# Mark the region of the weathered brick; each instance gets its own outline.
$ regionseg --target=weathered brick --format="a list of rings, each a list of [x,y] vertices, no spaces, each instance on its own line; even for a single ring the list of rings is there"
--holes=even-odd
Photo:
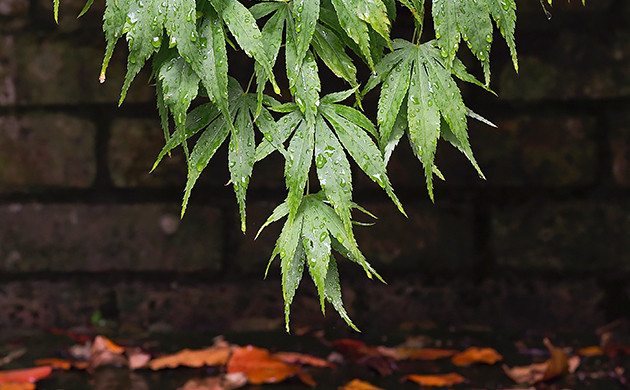
[[[33,20],[41,27],[45,26],[52,30],[56,30],[66,32],[89,34],[102,37],[103,35],[102,31],[103,15],[105,7],[105,2],[94,2],[91,6],[88,12],[78,19],[77,17],[83,8],[86,2],[85,0],[62,0],[60,3],[58,17],[58,23],[55,23],[53,15],[53,2],[46,0],[38,0],[34,2]]]
[[[581,25],[579,30],[566,28],[560,32],[550,31],[522,36],[519,41],[536,42],[532,47],[524,46],[519,51],[519,74],[515,73],[511,64],[506,64],[498,77],[498,92],[501,99],[531,101],[541,99],[563,100],[578,98],[596,99],[601,98],[611,98],[630,95],[630,67],[627,62],[630,57],[630,33],[626,30],[621,30],[613,34],[600,34],[601,25],[594,23]]]
[[[597,123],[594,118],[570,116],[564,117],[536,117],[532,116],[503,121],[496,121],[498,128],[493,128],[475,123],[471,123],[471,132],[474,138],[474,151],[479,164],[488,181],[478,180],[477,176],[470,173],[471,167],[464,171],[460,168],[463,155],[453,162],[458,166],[441,165],[447,178],[446,184],[461,181],[471,184],[498,186],[523,186],[527,185],[557,187],[588,185],[593,183],[597,176]]]
[[[630,271],[630,203],[621,201],[593,202],[576,201],[558,202],[548,202],[538,199],[520,205],[496,206],[492,218],[492,230],[491,246],[498,265],[526,269],[548,269],[566,271],[597,270],[601,272],[607,270]]]
[[[187,214],[182,222],[179,218],[179,206],[159,204],[128,205],[29,205],[14,204],[0,207],[3,223],[0,229],[0,270],[17,272],[52,271],[156,270],[160,271],[175,270],[184,272],[201,271],[213,272],[221,269],[222,253],[222,225],[218,222],[222,214],[216,209],[199,207]]]
[[[600,305],[603,296],[594,277],[577,280],[547,280],[519,275],[508,275],[476,282],[461,274],[430,280],[421,276],[410,276],[406,279],[390,280],[388,285],[361,283],[350,283],[359,298],[356,304],[363,310],[357,310],[354,319],[359,326],[366,326],[388,332],[397,327],[429,326],[446,327],[477,327],[505,331],[576,331],[591,331],[606,322],[605,314]]]
[[[626,113],[621,114],[615,114],[611,119],[611,134],[609,143],[612,155],[611,157],[612,167],[611,165],[612,176],[617,184],[625,187],[630,186],[630,117]]]
[[[122,118],[113,120],[110,131],[109,150],[109,168],[111,179],[114,185],[120,187],[155,186],[173,186],[184,187],[187,172],[185,159],[180,150],[173,151],[170,158],[166,156],[155,170],[149,173],[154,162],[165,142],[162,130],[158,119],[134,119]]]
[[[450,206],[441,202],[439,206],[428,204],[405,204],[408,219],[399,213],[394,205],[386,204],[367,203],[362,205],[379,218],[372,222],[370,217],[356,214],[357,220],[376,223],[369,227],[355,227],[356,238],[360,248],[368,260],[376,269],[390,272],[398,270],[413,270],[457,269],[470,267],[474,265],[472,211],[464,206]]]
[[[165,156],[153,172],[149,173],[158,155],[165,143],[164,135],[157,117],[152,119],[121,118],[114,120],[111,126],[109,145],[109,168],[112,181],[117,187],[155,187],[174,186],[183,189],[185,185],[187,176],[187,168],[182,148],[177,148],[172,151],[171,156]],[[227,166],[227,142],[216,153],[201,174],[195,185],[196,189],[209,189],[224,191],[230,191],[224,186],[229,180],[229,172]],[[194,143],[190,142],[189,146],[192,150]],[[198,191],[193,190],[193,195]]]
[[[49,186],[68,187],[87,187],[92,184],[96,171],[95,153],[94,149],[96,131],[93,123],[62,114],[51,114],[40,112],[18,117],[12,116],[0,117],[0,192],[36,189]]]
[[[17,63],[14,57],[15,49],[15,40],[13,36],[9,35],[0,35],[0,106],[14,104],[16,101],[16,88],[15,77],[17,73]]]
[[[1,81],[16,90],[12,99],[3,97],[0,104],[43,105],[102,103],[118,103],[126,63],[121,50],[117,50],[107,72],[107,82],[100,84],[99,77],[103,52],[99,36],[95,36],[93,40],[86,42],[69,41],[60,39],[43,39],[39,35],[21,34],[4,39],[5,45],[12,50],[4,53],[0,59],[5,74],[0,73]],[[154,89],[147,87],[148,73],[143,71],[136,78],[126,98],[125,102],[154,102]]]
[[[0,4],[0,31],[5,32],[18,30],[27,25],[30,5],[28,0],[3,0]]]
[[[267,227],[255,241],[254,239],[258,230],[267,219],[278,203],[250,201],[247,206],[247,234],[240,233],[240,217],[236,209],[231,213],[232,221],[231,225],[232,229],[229,233],[231,240],[230,246],[235,247],[234,261],[231,266],[235,266],[239,274],[251,274],[260,276],[264,275],[268,260],[273,250],[274,246],[285,220],[281,220]],[[270,274],[277,273],[278,258],[276,261],[276,267],[271,267]]]

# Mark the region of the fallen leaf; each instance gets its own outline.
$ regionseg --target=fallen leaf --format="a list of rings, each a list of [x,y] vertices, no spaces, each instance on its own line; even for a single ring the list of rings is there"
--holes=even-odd
[[[235,347],[229,360],[227,366],[227,373],[241,372],[247,375],[249,383],[253,384],[274,383],[280,382],[292,376],[297,376],[301,381],[310,386],[316,386],[315,381],[298,366],[288,364],[270,354],[268,350],[260,348],[254,347],[250,345],[245,347]]]
[[[148,362],[151,360],[151,356],[140,348],[136,347],[132,348],[128,348],[125,350],[128,360],[129,369],[134,370],[146,367]]]
[[[103,336],[99,335],[95,337],[95,338],[92,344],[92,350],[100,351],[103,350],[107,350],[115,354],[121,354],[125,352],[125,348],[113,342],[109,339]]]
[[[37,366],[50,366],[56,369],[66,370],[70,370],[72,367],[72,362],[64,359],[54,358],[45,358],[41,359],[38,359],[33,362]]]
[[[410,359],[411,360],[436,360],[451,357],[459,353],[459,351],[450,349],[432,348],[421,348],[415,349],[396,349],[401,357],[402,358],[398,360]]]
[[[527,366],[519,366],[510,368],[505,365],[503,367],[504,373],[517,383],[522,384],[524,383],[533,384],[551,379],[569,372],[569,359],[562,349],[553,346],[546,337],[543,341],[550,353],[551,357],[546,361],[542,363],[538,363]]]
[[[221,377],[211,377],[199,379],[199,378],[189,380],[181,387],[177,390],[232,390],[247,385],[247,376],[242,373],[233,373],[231,374],[227,374]]]
[[[128,365],[127,359],[122,355],[125,351],[124,347],[118,345],[107,338],[101,335],[95,337],[90,349],[90,355],[88,360],[89,364],[88,365],[89,369],[93,369],[104,365],[123,366]]]
[[[8,382],[4,383],[0,383],[0,390],[34,390],[36,389],[36,385],[34,383],[28,382]]]
[[[455,355],[451,359],[452,363],[457,366],[466,366],[470,365],[474,363],[484,363],[492,365],[499,361],[503,360],[502,355],[492,348],[488,348],[470,347],[464,351]]]
[[[338,390],[384,390],[384,389],[374,386],[371,384],[367,382],[358,379],[354,379],[351,381],[343,386],[338,388]]]
[[[336,368],[336,365],[324,359],[310,355],[292,352],[280,352],[272,354],[272,356],[281,360],[286,363],[293,364],[309,365],[315,367]]]
[[[358,364],[364,364],[373,369],[382,375],[391,375],[396,367],[396,362],[398,355],[394,348],[369,346],[364,343],[356,340],[348,339],[341,339],[333,342],[332,345],[341,352],[349,357]]]
[[[184,349],[174,354],[161,357],[151,360],[148,364],[152,370],[158,370],[166,368],[175,368],[181,366],[191,367],[214,366],[226,364],[230,355],[230,347],[223,345],[210,347],[205,349],[197,350]]]
[[[420,375],[414,374],[406,375],[404,378],[411,381],[416,383],[422,386],[433,386],[440,387],[449,386],[462,383],[466,380],[464,377],[456,373],[446,373],[448,374],[426,375]]]
[[[35,382],[39,380],[49,376],[52,371],[52,366],[41,366],[32,368],[12,370],[0,371],[0,383],[15,382]]]
[[[581,364],[581,360],[580,356],[574,355],[568,359],[568,372],[571,373],[575,373],[577,369],[580,365]]]
[[[587,346],[589,347],[585,347],[578,349],[576,353],[581,356],[586,357],[596,356],[600,356],[604,354],[604,352],[601,347],[597,346]]]

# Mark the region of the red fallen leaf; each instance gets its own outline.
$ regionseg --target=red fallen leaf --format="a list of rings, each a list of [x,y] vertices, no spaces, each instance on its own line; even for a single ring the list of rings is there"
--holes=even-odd
[[[354,361],[360,364],[364,364],[373,369],[382,375],[388,375],[392,374],[395,367],[396,356],[396,352],[392,348],[368,346],[364,343],[356,340],[348,339],[341,339],[333,342],[332,345],[342,353],[349,356]]]
[[[354,379],[351,381],[343,386],[338,388],[338,390],[384,390],[384,389],[374,386],[371,384],[367,382],[358,379]]]
[[[220,345],[198,350],[185,349],[171,355],[165,356],[151,360],[147,365],[153,370],[158,370],[166,368],[175,368],[181,366],[191,367],[214,366],[226,364],[230,355],[231,348],[226,345]]]
[[[434,386],[438,387],[451,386],[457,384],[463,383],[466,379],[464,377],[456,373],[446,373],[448,374],[428,375],[421,375],[413,374],[407,375],[403,378],[412,381],[422,386]]]
[[[272,356],[281,360],[286,363],[293,364],[297,364],[308,365],[316,367],[334,368],[338,367],[336,365],[324,359],[310,355],[292,352],[280,352],[272,354]]]
[[[63,335],[81,344],[84,344],[92,340],[92,336],[88,334],[74,332],[72,331],[56,328],[49,329],[49,333],[56,335]]]
[[[503,359],[502,355],[492,348],[487,348],[471,347],[456,355],[451,358],[452,363],[457,366],[466,366],[470,365],[474,363],[484,363],[492,365],[499,361]]]
[[[37,367],[25,369],[10,370],[4,371],[0,371],[0,383],[15,382],[35,382],[39,380],[49,376],[52,371],[52,366],[40,366],[42,367]]]
[[[543,341],[552,356],[548,360],[542,363],[538,363],[527,366],[519,366],[510,368],[505,365],[503,367],[504,373],[517,383],[521,384],[526,383],[533,384],[551,379],[569,372],[569,359],[562,349],[553,346],[546,337]]]
[[[0,383],[0,390],[34,390],[36,389],[36,385],[34,383],[26,382],[8,382],[4,383]]]
[[[316,386],[315,381],[298,366],[288,364],[279,359],[272,356],[268,350],[251,346],[243,347],[235,347],[227,365],[227,373],[241,372],[247,375],[249,383],[253,384],[274,383],[280,382],[292,376],[297,376],[301,381],[310,386]]]

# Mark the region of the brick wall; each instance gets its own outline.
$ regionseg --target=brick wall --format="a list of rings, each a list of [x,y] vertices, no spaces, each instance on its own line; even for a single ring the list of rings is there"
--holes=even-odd
[[[370,261],[388,279],[388,286],[366,280],[356,267],[341,264],[342,284],[349,311],[361,328],[376,329],[420,323],[551,329],[590,329],[613,318],[630,315],[630,32],[630,4],[623,0],[604,0],[582,5],[558,1],[548,22],[536,0],[520,0],[518,25],[519,75],[514,73],[503,43],[493,45],[493,86],[499,98],[465,87],[466,104],[500,126],[495,129],[471,122],[471,143],[488,181],[481,181],[462,155],[443,143],[438,148],[437,162],[448,181],[436,184],[436,204],[429,202],[419,163],[404,144],[390,163],[391,179],[410,216],[405,220],[370,179],[356,175],[356,199],[380,218],[373,228],[357,228],[358,241]],[[219,152],[200,179],[184,220],[178,218],[185,176],[184,158],[177,152],[152,174],[147,173],[163,143],[147,72],[139,75],[121,108],[116,107],[125,64],[122,43],[111,64],[105,85],[97,82],[104,45],[101,29],[102,1],[80,20],[74,19],[84,1],[62,0],[60,25],[53,24],[49,0],[5,0],[0,3],[0,305],[0,327],[42,328],[85,324],[96,311],[120,325],[157,329],[266,329],[281,326],[282,305],[277,267],[265,281],[261,279],[279,227],[273,226],[254,242],[254,233],[285,193],[280,160],[277,156],[256,166],[248,197],[248,234],[241,235],[233,192],[223,185],[228,179],[225,150]],[[304,282],[293,308],[295,324],[339,325],[335,314],[322,319],[313,287]]]

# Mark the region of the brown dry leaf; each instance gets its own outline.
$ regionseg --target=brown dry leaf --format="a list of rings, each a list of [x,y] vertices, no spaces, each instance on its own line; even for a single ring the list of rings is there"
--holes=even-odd
[[[245,386],[247,383],[247,376],[242,373],[230,373],[232,374],[227,374],[221,377],[212,377],[200,379],[192,379],[188,381],[181,387],[177,390],[233,390]]]
[[[462,383],[466,380],[464,377],[456,373],[446,373],[448,374],[426,375],[421,375],[413,374],[407,375],[403,378],[412,381],[422,386],[433,386],[440,387],[449,386]]]
[[[315,367],[332,368],[336,368],[336,365],[324,359],[310,355],[292,352],[279,352],[272,355],[272,356],[281,360],[286,363],[293,364],[309,365]]]
[[[338,388],[338,390],[384,390],[384,389],[374,386],[371,384],[367,382],[358,379],[354,379],[351,381],[343,386]]]
[[[474,363],[484,363],[492,365],[499,361],[503,360],[502,355],[492,348],[487,348],[471,347],[456,355],[451,358],[452,363],[457,366],[466,366],[470,365]]]
[[[542,363],[533,364],[528,366],[522,366],[509,368],[505,364],[503,367],[504,372],[517,383],[521,384],[526,383],[533,384],[551,379],[569,372],[569,359],[562,349],[553,346],[546,337],[543,341],[551,355],[550,359]]]
[[[251,346],[243,347],[235,347],[229,360],[227,367],[227,373],[241,372],[247,375],[249,383],[253,384],[274,383],[280,382],[292,376],[298,376],[301,381],[310,386],[316,386],[315,381],[298,366],[288,364],[270,354],[268,350]]]
[[[36,385],[34,383],[28,382],[8,382],[4,383],[0,383],[0,390],[34,390],[36,389]]]
[[[200,350],[196,350],[184,349],[172,355],[165,356],[151,360],[148,364],[152,370],[158,370],[166,368],[175,368],[181,366],[191,367],[214,366],[226,364],[230,355],[231,347],[224,345],[219,345]]]

